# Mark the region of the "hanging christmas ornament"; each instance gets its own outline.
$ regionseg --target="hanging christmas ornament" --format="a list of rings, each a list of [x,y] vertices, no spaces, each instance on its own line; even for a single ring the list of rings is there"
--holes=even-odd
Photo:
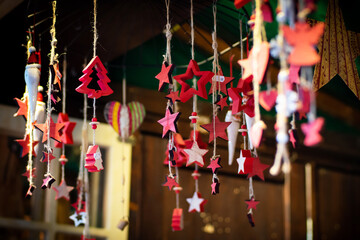
[[[204,210],[204,206],[207,202],[208,201],[200,196],[202,195],[198,192],[194,192],[192,198],[187,198],[186,200],[189,204],[189,208],[188,212],[203,212]]]
[[[164,61],[162,65],[161,72],[157,75],[154,77],[157,78],[159,81],[159,87],[158,91],[162,91],[166,84],[172,84],[172,78],[171,76],[173,71],[175,67],[175,65],[173,64],[168,65],[168,63]]]
[[[228,164],[231,165],[232,165],[233,160],[235,151],[238,133],[238,131],[240,127],[240,116],[237,114],[233,115],[231,110],[227,111],[225,119],[225,122],[231,122],[231,124],[227,127],[228,143]]]

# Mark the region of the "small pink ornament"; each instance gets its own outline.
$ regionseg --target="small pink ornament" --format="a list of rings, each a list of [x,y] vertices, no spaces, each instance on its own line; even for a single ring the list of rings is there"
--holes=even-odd
[[[87,150],[85,161],[86,161],[85,166],[85,168],[87,168],[89,172],[99,172],[104,169],[102,163],[103,161],[101,155],[100,149],[98,145],[91,145],[90,147],[89,145],[88,152]]]

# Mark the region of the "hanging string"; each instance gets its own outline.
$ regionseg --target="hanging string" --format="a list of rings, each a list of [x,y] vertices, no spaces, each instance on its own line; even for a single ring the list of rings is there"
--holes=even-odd
[[[66,56],[67,52],[67,48],[65,46],[64,53],[63,63],[62,84],[62,113],[66,114],[66,89],[67,71],[67,61]],[[65,179],[65,165],[62,161],[61,167],[62,173],[62,181],[66,180]],[[62,156],[65,156],[65,145],[66,144],[62,143]]]
[[[96,55],[96,49],[98,36],[97,29],[97,0],[94,0],[93,3],[94,7],[93,5],[93,12],[94,16],[93,23],[93,57],[97,56]]]
[[[47,137],[47,144],[46,146],[48,153],[52,152],[50,144],[51,143],[50,138],[50,125],[51,121],[50,121],[52,109],[51,104],[51,99],[52,81],[52,76],[51,71],[49,71],[48,86],[48,90],[47,95],[48,93],[47,106]],[[50,31],[51,36],[52,40],[51,40],[50,61],[50,65],[54,65],[55,54],[55,50],[57,42],[56,35],[55,22],[56,24],[56,1],[53,1],[52,4],[53,15],[52,18],[52,25]],[[47,173],[44,175],[49,177],[50,173],[50,162],[51,162],[50,158],[50,154],[48,154],[47,169]]]
[[[193,11],[193,0],[190,0],[191,5],[190,7],[191,27],[190,25],[191,29],[191,55],[193,60],[195,59],[194,46],[194,28]]]

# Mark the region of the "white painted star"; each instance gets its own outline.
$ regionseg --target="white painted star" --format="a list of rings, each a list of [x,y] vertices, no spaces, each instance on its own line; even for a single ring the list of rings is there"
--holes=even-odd
[[[192,198],[187,198],[186,201],[190,204],[189,209],[188,211],[191,212],[194,210],[198,212],[201,212],[201,206],[200,206],[203,202],[206,199],[200,198],[198,197],[198,193],[196,192],[195,191]]]
[[[87,215],[86,212],[81,212],[77,213],[75,210],[74,214],[69,217],[70,219],[74,221],[74,222],[75,227],[77,227],[81,224],[85,224],[86,219]]]
[[[56,192],[55,200],[56,200],[63,197],[64,198],[67,200],[69,200],[69,192],[73,190],[75,188],[71,186],[67,186],[66,182],[63,179],[60,184],[56,187],[53,187],[53,188]]]
[[[204,161],[203,156],[209,151],[206,149],[200,149],[196,141],[194,141],[192,147],[189,149],[184,149],[185,152],[188,156],[188,158],[186,166],[188,166],[194,163],[200,166],[201,167],[203,167],[204,163]]]
[[[241,157],[237,158],[237,163],[239,164],[238,168],[238,172],[240,175],[242,170],[242,173],[245,173],[244,166],[244,162],[245,164],[246,157],[243,157],[242,155],[242,151],[240,152],[240,156]]]

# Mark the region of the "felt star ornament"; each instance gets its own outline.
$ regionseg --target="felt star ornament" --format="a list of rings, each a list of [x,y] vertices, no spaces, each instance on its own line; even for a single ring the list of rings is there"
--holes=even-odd
[[[161,70],[161,72],[154,77],[159,80],[159,86],[158,91],[162,91],[166,84],[172,83],[171,75],[173,71],[175,66],[174,64],[168,65],[168,63],[167,62],[163,62]]]
[[[56,193],[55,200],[58,200],[60,198],[65,198],[68,202],[70,198],[69,193],[71,191],[75,188],[71,186],[67,186],[66,182],[63,179],[60,184],[56,187],[53,187],[53,189]]]
[[[66,124],[62,123],[54,123],[53,119],[50,117],[51,118],[47,118],[46,122],[43,124],[34,124],[34,126],[42,132],[43,132],[43,135],[42,142],[45,142],[48,138],[48,124],[50,127],[50,135],[49,137],[59,142],[61,142],[60,131],[64,126]],[[49,123],[50,120],[50,125]]]
[[[44,150],[42,158],[39,160],[42,162],[51,162],[54,158],[55,160],[55,156],[52,156],[54,155],[50,152],[45,152]]]
[[[34,148],[39,142],[34,140],[32,146],[30,146],[30,137],[27,133],[24,139],[19,139],[15,140],[22,148],[21,155],[19,156],[23,157],[27,155],[31,150],[34,157],[36,157],[36,151],[35,153]]]
[[[314,46],[319,40],[323,33],[325,25],[322,21],[311,28],[310,25],[305,22],[297,22],[294,29],[288,26],[284,25],[282,28],[285,38],[290,45],[294,46],[294,48],[287,59],[290,65],[305,66],[312,66],[320,61],[320,57],[315,50]]]
[[[247,210],[252,209],[256,209],[258,203],[259,205],[260,201],[255,201],[254,197],[253,197],[249,200],[247,200],[245,201],[248,206],[247,205]]]
[[[75,228],[76,227],[77,227],[81,224],[85,224],[87,216],[86,212],[74,212],[74,214],[69,217],[70,219],[74,221]]]
[[[76,125],[76,122],[70,122],[69,119],[68,114],[64,113],[59,113],[57,121],[58,124],[64,123],[64,127],[59,131],[61,143],[59,142],[55,142],[55,147],[61,148],[62,146],[62,144],[73,144],[73,138],[72,133]]]
[[[50,189],[52,184],[55,182],[55,178],[52,177],[51,174],[48,174],[43,180],[42,189],[50,188],[48,189]]]
[[[215,104],[220,107],[220,111],[226,106],[228,106],[227,102],[228,96],[224,97],[221,97],[217,102],[216,100]]]
[[[162,138],[163,138],[171,131],[175,133],[177,133],[178,132],[177,127],[177,121],[179,118],[181,113],[179,112],[173,114],[171,110],[168,107],[166,110],[165,117],[159,120],[158,123],[160,123],[163,127],[163,131]]]
[[[227,141],[228,139],[227,135],[225,131],[230,124],[232,123],[230,122],[221,122],[218,118],[217,116],[216,116],[212,123],[208,124],[201,125],[202,128],[209,132],[209,143],[213,141],[214,138],[219,137]],[[215,129],[214,127],[215,124]]]
[[[201,194],[198,192],[194,192],[192,198],[187,198],[186,201],[190,204],[188,212],[203,212],[204,210],[204,206],[207,202],[207,200],[203,198],[201,198]]]
[[[168,190],[172,190],[172,189],[175,185],[176,187],[180,185],[176,182],[176,181],[175,177],[172,177],[166,176],[165,181],[166,182],[162,184],[162,186],[166,186],[170,189]]]
[[[75,210],[78,213],[87,211],[86,210],[86,202],[81,200],[79,197],[76,202],[72,203],[71,205]],[[79,205],[80,200],[81,202]]]
[[[228,90],[228,94],[229,96],[232,100],[232,114],[234,115],[238,113],[242,110],[242,99],[241,95],[242,89],[240,88],[231,88],[229,89]]]
[[[210,71],[200,71],[198,65],[195,60],[190,60],[187,69],[185,73],[173,77],[181,86],[180,95],[181,102],[185,102],[189,100],[194,94],[199,96],[205,99],[209,98],[208,97],[206,90],[206,84],[210,82],[211,82],[212,78],[214,74]],[[195,76],[200,78],[196,82],[197,86],[196,89],[192,87],[190,87],[190,85],[186,83],[186,80],[190,80],[194,78]]]
[[[165,98],[169,99],[171,103],[171,104],[175,104],[176,101],[180,102],[178,101],[180,101],[179,92],[180,91],[174,91],[176,92],[172,91],[169,91],[171,92],[167,95],[166,96]]]
[[[205,149],[200,149],[197,142],[195,141],[194,141],[191,148],[189,149],[184,149],[184,152],[188,155],[188,159],[186,165],[187,166],[191,165],[193,163],[197,164],[198,166],[203,167],[204,163],[204,155],[209,151]]]
[[[22,176],[24,176],[28,178],[30,178],[30,169],[27,169],[25,173],[22,174]],[[35,174],[36,168],[33,168],[32,171],[32,178],[35,178],[37,176]]]
[[[24,116],[26,120],[27,117],[28,111],[28,102],[26,97],[24,100],[17,99],[19,98],[14,98],[16,101],[19,107],[17,111],[14,115],[14,117],[19,116]]]
[[[214,79],[215,77],[215,81],[212,81],[212,84],[208,94],[211,95],[213,91],[214,86],[215,88],[215,89],[220,90],[220,92],[226,95],[227,95],[227,85],[231,83],[234,79],[233,77],[228,77],[224,76],[222,70],[220,70],[218,74],[213,76]],[[215,86],[214,85],[215,83]]]
[[[321,142],[322,141],[322,137],[319,133],[322,128],[322,127],[324,124],[324,118],[320,117],[309,123],[305,123],[301,124],[301,128],[304,134],[305,134],[304,145],[307,146],[313,146]]]
[[[209,165],[206,167],[212,169],[212,172],[215,173],[216,173],[218,169],[222,168],[222,166],[220,164],[221,158],[219,157],[216,158],[211,160]]]
[[[248,177],[249,178],[254,176],[258,176],[260,179],[264,181],[264,177],[263,172],[265,170],[269,167],[269,165],[261,163],[259,159],[260,158],[253,158],[253,168],[251,172],[249,172]]]

